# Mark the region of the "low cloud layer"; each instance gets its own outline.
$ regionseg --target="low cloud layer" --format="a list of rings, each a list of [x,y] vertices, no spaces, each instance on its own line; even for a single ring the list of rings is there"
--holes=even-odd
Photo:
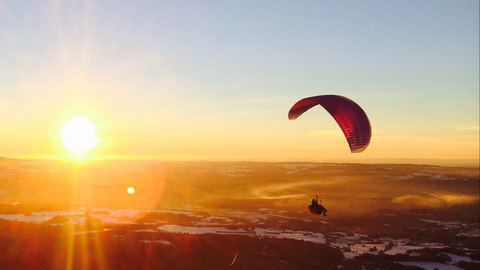
[[[422,196],[418,195],[409,195],[401,196],[397,197],[392,200],[393,203],[400,204],[406,206],[410,208],[437,208],[448,207],[456,205],[463,205],[467,204],[478,203],[479,199],[478,197],[470,196],[466,195],[446,194],[434,194],[428,193]]]

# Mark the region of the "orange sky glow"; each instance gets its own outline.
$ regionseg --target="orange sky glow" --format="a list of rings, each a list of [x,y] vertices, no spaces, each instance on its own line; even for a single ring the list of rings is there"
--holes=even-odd
[[[479,165],[478,2],[442,5],[415,3],[415,9],[405,4],[403,14],[389,2],[376,7],[383,13],[375,13],[365,5],[353,4],[346,9],[336,4],[309,4],[294,9],[285,3],[267,14],[251,14],[244,18],[242,9],[223,4],[217,8],[195,5],[186,9],[175,3],[108,7],[101,3],[59,3],[55,10],[43,3],[26,12],[13,2],[0,8],[7,31],[0,35],[0,53],[5,56],[0,65],[1,119],[0,156],[11,158],[193,160],[292,161],[384,163],[392,162]],[[345,139],[333,119],[319,107],[296,120],[287,120],[288,109],[299,99],[322,94],[343,95],[357,102],[368,115],[372,128],[371,143],[363,153],[351,154]],[[62,139],[62,128],[75,117],[87,118],[95,130],[95,142],[91,149],[73,151]],[[235,24],[226,19],[232,17],[241,18]],[[392,28],[401,36],[390,36]],[[418,15],[406,11],[419,10]],[[98,12],[106,8],[110,13]]]

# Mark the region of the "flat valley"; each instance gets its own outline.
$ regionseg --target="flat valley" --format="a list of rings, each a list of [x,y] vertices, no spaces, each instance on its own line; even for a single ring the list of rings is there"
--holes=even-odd
[[[0,220],[3,254],[0,258],[5,268],[94,269],[164,268],[171,269],[271,269],[360,269],[364,268],[403,269],[428,269],[433,267],[449,269],[477,269],[479,262],[479,168],[399,164],[353,164],[234,162],[206,162],[105,161],[79,164],[50,160],[32,160],[0,159]],[[328,209],[327,217],[311,215],[307,207],[316,195],[323,200],[322,204]],[[126,192],[129,187],[134,189],[133,193]]]

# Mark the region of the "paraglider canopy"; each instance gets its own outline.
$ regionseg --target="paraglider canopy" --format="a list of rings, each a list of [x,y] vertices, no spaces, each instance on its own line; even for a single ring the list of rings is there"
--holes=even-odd
[[[352,153],[359,153],[365,150],[368,145],[369,145],[371,137],[371,128],[369,120],[367,116],[361,107],[351,100],[345,97],[336,95],[321,95],[302,99],[295,103],[289,111],[288,116],[289,120],[293,120],[296,119],[309,109],[317,105],[320,105],[328,111],[330,115],[334,118],[344,134],[346,138]]]

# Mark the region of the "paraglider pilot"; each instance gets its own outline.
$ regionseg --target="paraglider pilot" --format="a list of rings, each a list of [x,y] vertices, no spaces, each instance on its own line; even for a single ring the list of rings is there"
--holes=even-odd
[[[312,203],[308,207],[311,213],[317,215],[321,215],[323,212],[323,216],[327,216],[326,213],[327,211],[324,206],[321,205],[322,199],[319,204],[318,199],[318,194],[315,199],[312,199]]]

